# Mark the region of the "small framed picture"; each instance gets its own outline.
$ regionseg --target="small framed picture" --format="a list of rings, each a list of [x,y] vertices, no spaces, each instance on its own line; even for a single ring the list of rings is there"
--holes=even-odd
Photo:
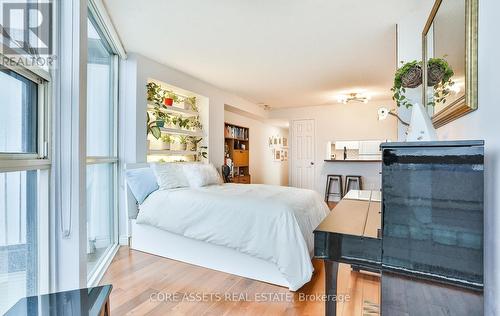
[[[286,161],[288,160],[288,150],[284,149],[286,150],[283,150],[282,155],[283,160]]]
[[[278,138],[277,137],[273,137],[273,145],[276,145],[274,146],[278,145]]]
[[[288,147],[288,139],[285,137],[283,137],[282,140],[282,146],[284,147]]]
[[[268,143],[269,141],[269,147],[272,147],[273,145],[273,137],[269,137]]]
[[[274,161],[281,161],[281,150],[274,150]]]

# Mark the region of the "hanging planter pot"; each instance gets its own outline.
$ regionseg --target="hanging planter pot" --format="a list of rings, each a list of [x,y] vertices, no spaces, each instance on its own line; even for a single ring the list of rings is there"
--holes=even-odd
[[[408,68],[406,72],[402,74],[401,79],[401,83],[402,87],[407,88],[415,88],[421,85],[422,83],[422,69],[420,65],[416,64],[409,68]]]
[[[395,74],[393,87],[390,89],[393,93],[392,99],[396,102],[397,106],[404,106],[408,108],[413,105],[411,101],[405,96],[406,90],[408,88],[416,88],[422,84],[422,71],[421,62],[417,61],[413,61],[406,63],[402,62],[403,64],[396,72]]]
[[[440,83],[443,85],[448,82],[449,82],[450,78],[454,75],[454,71],[445,59],[441,58],[432,58],[428,60],[427,71],[427,85],[430,87],[438,85]]]
[[[444,77],[445,73],[444,69],[440,66],[436,64],[432,64],[434,65],[428,65],[428,69],[427,86],[431,87],[434,86],[440,82],[441,82]]]
[[[167,106],[172,106],[174,101],[173,98],[165,98],[164,101],[164,105]]]

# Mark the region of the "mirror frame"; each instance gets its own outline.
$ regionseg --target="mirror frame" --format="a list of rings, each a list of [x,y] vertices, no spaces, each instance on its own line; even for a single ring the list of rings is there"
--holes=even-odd
[[[465,42],[466,40],[465,59],[465,95],[447,106],[438,113],[432,114],[432,121],[435,128],[438,128],[455,120],[477,109],[478,107],[478,78],[477,69],[478,59],[477,54],[478,40],[478,0],[465,0],[466,11],[465,21],[466,25]],[[427,70],[427,35],[441,4],[443,0],[436,0],[427,21],[422,34],[422,43],[423,69]],[[423,71],[422,104],[427,105],[427,71]]]

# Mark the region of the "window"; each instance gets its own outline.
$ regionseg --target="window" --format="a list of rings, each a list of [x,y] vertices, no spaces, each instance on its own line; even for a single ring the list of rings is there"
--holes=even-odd
[[[88,27],[88,54],[87,77],[87,236],[88,240],[87,251],[87,267],[89,282],[100,272],[104,260],[117,244],[117,202],[116,191],[117,177],[116,118],[117,81],[116,77],[117,65],[117,58],[100,29],[91,12],[89,12]]]
[[[14,70],[3,68],[0,71],[0,315],[6,311],[22,297],[29,295],[35,295],[48,287],[48,197],[49,175],[50,163],[46,154],[47,142],[45,129],[47,124],[45,113],[47,105],[44,97],[47,87],[47,81],[25,69]]]

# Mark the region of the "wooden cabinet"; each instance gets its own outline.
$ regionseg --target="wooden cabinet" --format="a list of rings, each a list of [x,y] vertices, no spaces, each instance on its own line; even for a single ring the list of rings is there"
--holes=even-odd
[[[251,176],[249,175],[245,175],[243,176],[237,176],[233,177],[233,183],[246,184],[250,184],[251,182]]]
[[[235,166],[249,166],[249,151],[247,150],[234,150],[233,153],[233,161]]]

